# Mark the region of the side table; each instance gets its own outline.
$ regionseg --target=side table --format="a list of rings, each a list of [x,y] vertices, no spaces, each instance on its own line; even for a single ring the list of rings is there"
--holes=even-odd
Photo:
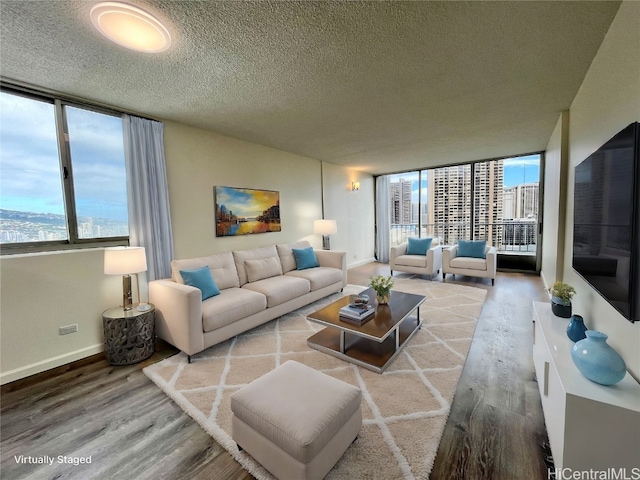
[[[130,365],[149,358],[154,353],[155,331],[155,307],[151,304],[146,304],[149,308],[145,310],[138,310],[138,305],[134,304],[132,310],[125,310],[121,306],[103,311],[104,342],[106,358],[111,365]]]

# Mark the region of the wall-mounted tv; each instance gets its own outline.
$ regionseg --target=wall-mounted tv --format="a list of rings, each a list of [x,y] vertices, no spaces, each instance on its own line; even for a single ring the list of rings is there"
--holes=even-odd
[[[576,272],[630,322],[640,320],[640,129],[637,122],[626,127],[578,165],[575,169],[573,250],[572,265]]]

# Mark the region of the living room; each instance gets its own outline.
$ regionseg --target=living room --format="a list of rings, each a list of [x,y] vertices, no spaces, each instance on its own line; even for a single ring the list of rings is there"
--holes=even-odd
[[[313,221],[323,217],[337,219],[338,233],[331,236],[331,249],[346,251],[349,268],[369,263],[375,258],[374,175],[407,169],[398,167],[384,171],[367,168],[362,156],[350,165],[317,159],[268,146],[268,141],[246,141],[175,120],[162,119],[175,258],[186,258],[306,239],[319,249],[321,239],[313,233]],[[575,89],[576,93],[567,106],[558,109],[546,143],[539,150],[545,150],[543,231],[541,278],[548,287],[558,278],[574,286],[577,292],[573,300],[575,311],[588,312],[589,327],[607,332],[610,343],[624,357],[630,374],[640,379],[640,328],[624,319],[571,268],[573,209],[573,168],[617,132],[630,123],[640,120],[640,66],[639,37],[640,4],[633,1],[621,2]],[[103,249],[89,249],[3,257],[1,266],[2,344],[2,380],[5,384],[103,352],[101,312],[121,302],[121,279],[103,275]],[[278,233],[219,239],[214,236],[213,187],[217,185],[263,188],[280,192],[283,229]],[[35,58],[22,68],[8,50],[14,44],[8,18],[3,11],[2,80],[16,80],[91,100],[78,73],[63,73],[53,82],[20,74],[21,68],[29,72],[39,61],[36,47],[31,47]],[[58,335],[58,326],[77,322],[79,332],[62,337]],[[465,131],[459,130],[448,142],[452,149]],[[475,145],[479,152],[475,160],[495,157],[481,152],[482,145]],[[526,92],[526,72],[518,72],[524,84],[521,91]],[[146,298],[145,279],[141,274],[142,298]],[[359,182],[359,191],[352,191],[352,182]],[[530,151],[508,151],[508,155],[522,154]],[[436,158],[429,166],[444,165]]]

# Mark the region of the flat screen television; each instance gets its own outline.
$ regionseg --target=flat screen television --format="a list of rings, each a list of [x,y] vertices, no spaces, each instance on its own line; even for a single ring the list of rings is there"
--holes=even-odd
[[[626,127],[578,165],[575,169],[573,250],[572,264],[574,270],[631,323],[640,319],[640,128],[637,122]]]

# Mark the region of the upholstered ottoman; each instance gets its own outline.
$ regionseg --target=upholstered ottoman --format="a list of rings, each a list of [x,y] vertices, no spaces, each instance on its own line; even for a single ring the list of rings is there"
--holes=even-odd
[[[277,368],[235,392],[231,398],[232,422],[232,437],[240,449],[244,450],[275,476],[282,480],[305,479],[322,479],[341,457],[359,433],[362,422],[360,389],[294,361],[288,361]]]

